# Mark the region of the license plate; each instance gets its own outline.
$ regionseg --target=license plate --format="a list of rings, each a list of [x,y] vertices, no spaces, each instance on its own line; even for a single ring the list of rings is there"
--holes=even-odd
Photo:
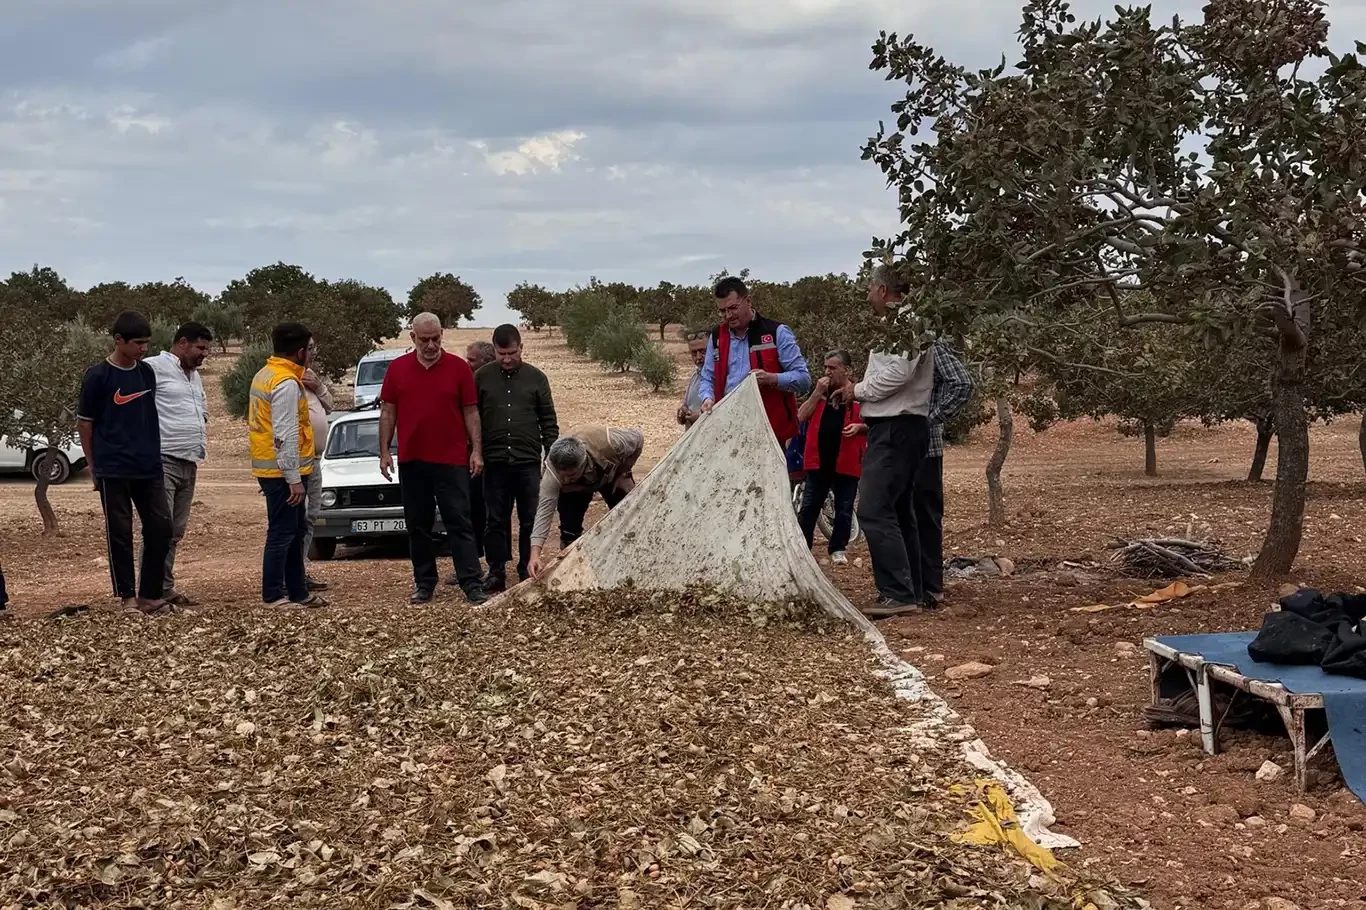
[[[352,522],[352,532],[358,534],[401,532],[406,532],[406,521],[402,519],[373,519],[371,520],[356,520]]]

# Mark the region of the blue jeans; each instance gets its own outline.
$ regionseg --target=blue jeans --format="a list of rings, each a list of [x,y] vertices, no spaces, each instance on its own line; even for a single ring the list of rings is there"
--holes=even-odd
[[[304,562],[304,542],[308,529],[307,507],[306,498],[295,505],[288,505],[289,485],[283,478],[257,478],[267,503],[268,526],[262,561],[262,598],[264,603],[272,603],[286,597],[295,602],[302,602],[308,598]]]

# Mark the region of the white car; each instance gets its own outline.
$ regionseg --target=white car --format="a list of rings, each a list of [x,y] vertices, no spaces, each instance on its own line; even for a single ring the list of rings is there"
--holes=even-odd
[[[407,534],[396,464],[393,480],[385,480],[379,469],[379,410],[372,407],[359,410],[338,412],[332,415],[325,445],[319,463],[322,473],[322,508],[314,526],[310,559],[323,560],[332,559],[339,544],[358,544]],[[439,515],[433,530],[445,533]],[[391,453],[397,454],[396,441],[391,444]]]
[[[45,454],[50,450],[46,438],[41,436],[0,437],[0,473],[29,473],[37,480]],[[56,462],[51,470],[50,483],[60,485],[85,467],[85,458],[78,441],[57,449]]]
[[[357,408],[373,403],[379,396],[384,378],[391,363],[411,349],[385,349],[372,352],[363,356],[358,363],[354,387],[354,403]]]

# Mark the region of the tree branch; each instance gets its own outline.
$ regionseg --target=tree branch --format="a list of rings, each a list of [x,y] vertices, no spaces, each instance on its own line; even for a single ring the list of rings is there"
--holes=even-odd
[[[1186,320],[1179,315],[1159,313],[1152,313],[1128,315],[1124,312],[1123,304],[1115,285],[1111,282],[1106,285],[1106,289],[1122,327],[1129,327],[1140,324],[1160,323],[1177,325],[1184,324]]]

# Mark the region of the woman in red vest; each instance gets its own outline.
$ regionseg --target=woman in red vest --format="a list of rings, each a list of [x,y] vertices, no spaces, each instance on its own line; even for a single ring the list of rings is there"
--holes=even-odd
[[[845,550],[848,544],[867,437],[867,426],[861,422],[861,407],[857,402],[847,405],[835,405],[826,398],[831,390],[840,388],[850,377],[850,355],[843,350],[833,350],[825,356],[825,373],[798,412],[798,423],[807,423],[804,462],[806,474],[803,500],[798,518],[808,546],[812,545],[815,526],[827,497],[833,494],[835,501],[835,515],[829,541],[830,558],[833,564],[841,565],[847,562]]]

